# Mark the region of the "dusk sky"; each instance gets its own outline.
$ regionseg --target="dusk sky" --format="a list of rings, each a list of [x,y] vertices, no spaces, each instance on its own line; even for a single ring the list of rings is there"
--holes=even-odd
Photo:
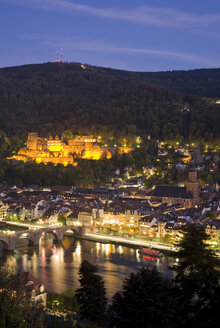
[[[55,60],[57,48],[63,48],[64,61],[80,62],[95,65],[129,70],[146,71],[172,70],[216,67],[220,67],[220,0],[214,0],[89,0],[0,0],[1,47],[0,60],[0,67],[10,66],[34,63],[51,62]]]

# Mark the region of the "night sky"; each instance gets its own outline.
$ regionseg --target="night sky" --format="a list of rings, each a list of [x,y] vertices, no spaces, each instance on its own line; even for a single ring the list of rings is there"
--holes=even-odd
[[[0,0],[0,37],[1,42],[0,67],[19,65],[23,64],[47,62],[56,60],[56,48],[63,48],[64,61],[80,62],[95,65],[130,70],[147,71],[171,70],[216,67],[220,67],[220,0],[214,0],[89,0]]]

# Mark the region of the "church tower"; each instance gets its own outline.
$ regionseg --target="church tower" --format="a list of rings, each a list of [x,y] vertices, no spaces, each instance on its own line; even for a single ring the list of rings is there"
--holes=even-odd
[[[197,177],[197,172],[195,171],[191,171],[189,172],[188,181],[186,183],[187,192],[190,192],[193,198],[193,206],[198,205],[199,203],[199,185]]]

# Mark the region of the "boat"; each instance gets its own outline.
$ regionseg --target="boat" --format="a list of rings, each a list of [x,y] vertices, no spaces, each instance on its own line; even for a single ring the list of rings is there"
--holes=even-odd
[[[149,248],[142,248],[138,250],[139,254],[142,255],[148,255],[152,257],[161,257],[159,258],[163,257],[163,253],[160,252],[156,250]]]

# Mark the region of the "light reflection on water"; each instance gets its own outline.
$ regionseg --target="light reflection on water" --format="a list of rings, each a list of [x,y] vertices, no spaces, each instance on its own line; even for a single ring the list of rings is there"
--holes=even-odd
[[[13,255],[4,251],[0,247],[0,265],[6,264],[20,271],[30,271],[34,276],[43,281],[49,291],[56,292],[62,292],[72,288],[76,288],[79,286],[78,279],[78,270],[80,265],[83,260],[87,260],[93,264],[98,265],[100,274],[102,275],[105,281],[107,290],[107,294],[109,298],[117,291],[121,289],[124,278],[128,277],[129,273],[136,271],[141,267],[146,266],[152,267],[156,265],[159,271],[164,275],[172,277],[172,272],[167,268],[172,259],[165,256],[161,259],[152,258],[148,256],[140,256],[137,248],[124,246],[115,244],[104,244],[96,242],[81,240],[65,236],[62,243],[58,243],[54,246],[52,236],[48,235],[41,240],[39,246],[27,246],[27,241],[23,240],[21,242],[23,247],[17,248]]]

